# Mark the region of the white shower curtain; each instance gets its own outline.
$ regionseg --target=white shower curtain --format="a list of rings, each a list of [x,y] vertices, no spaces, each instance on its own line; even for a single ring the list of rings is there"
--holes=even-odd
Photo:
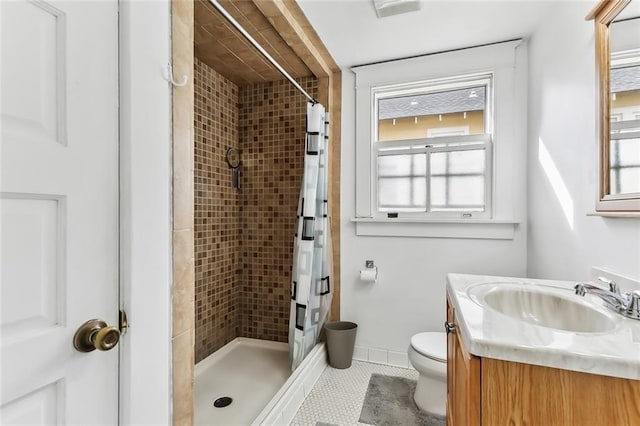
[[[292,282],[292,296],[289,331],[289,345],[292,370],[295,370],[315,345],[330,311],[333,292],[330,275],[332,268],[330,228],[328,218],[328,154],[327,150],[328,138],[328,114],[320,103],[308,103],[305,147],[304,172],[298,207],[293,259]]]

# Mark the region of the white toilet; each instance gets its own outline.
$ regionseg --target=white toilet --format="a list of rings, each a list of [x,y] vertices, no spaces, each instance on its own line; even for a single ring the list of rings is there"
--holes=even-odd
[[[408,353],[408,357],[413,367],[420,373],[414,395],[414,400],[417,406],[423,411],[442,417],[446,416],[446,408],[447,344],[446,334],[441,332],[423,332],[412,336]]]

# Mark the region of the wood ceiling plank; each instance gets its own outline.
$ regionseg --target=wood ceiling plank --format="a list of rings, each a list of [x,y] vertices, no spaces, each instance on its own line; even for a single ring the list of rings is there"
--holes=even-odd
[[[229,52],[222,44],[215,40],[200,45],[196,45],[194,50],[195,56],[215,70],[239,86],[250,82],[243,73],[238,73],[233,70],[245,67],[243,62],[238,59],[238,57]]]
[[[194,5],[195,22],[194,35],[195,54],[203,61],[220,73],[238,84],[243,81],[256,82],[272,81],[282,79],[281,74],[234,28],[222,16],[207,0],[195,0]],[[279,26],[289,28],[290,34],[283,38],[273,24],[274,17],[266,17],[259,6],[264,0],[250,1],[217,0],[234,17],[285,70],[295,78],[313,75],[314,73],[306,63],[314,61],[312,50],[307,52],[307,57],[301,58],[299,52],[292,48],[288,40],[297,37],[296,27],[289,22],[295,13],[288,12],[290,5],[286,5],[287,19],[282,20]],[[305,16],[301,15],[304,19],[303,24],[308,24]],[[266,0],[267,4],[274,0]],[[222,60],[226,65],[220,65]],[[304,27],[298,26],[299,31]]]
[[[252,1],[233,1],[229,9],[226,10],[240,22],[243,27],[253,35],[254,31],[257,32],[267,29],[271,29],[272,27],[268,20],[262,14]]]
[[[251,45],[244,48],[235,48],[231,47],[227,44],[223,44],[228,53],[236,57],[241,64],[236,71],[241,70],[240,74],[247,80],[258,82],[271,81],[279,79],[279,72],[260,56],[252,53],[255,51]]]
[[[289,27],[290,23],[288,19],[282,16],[275,18],[271,21],[285,40],[295,40],[290,45],[295,52],[316,76],[323,76],[330,73],[330,69],[326,65],[315,52],[315,49],[309,48],[307,44],[299,40],[298,30],[294,27]]]
[[[239,85],[265,81],[265,76],[275,76],[276,70],[270,70],[271,65],[265,61],[261,63],[257,53],[254,49],[235,28],[233,28],[209,2],[197,1],[196,6],[194,43],[196,55],[204,62],[233,82]],[[221,1],[222,6],[229,10],[231,14],[241,18],[242,14],[233,3],[226,1]],[[246,61],[250,61],[251,66],[247,66]]]
[[[261,43],[267,50],[271,51],[280,52],[278,56],[273,56],[292,76],[297,77],[309,76],[310,70],[298,56],[289,47],[276,31],[272,28],[267,31],[261,31],[262,40]],[[271,47],[268,50],[267,47]]]
[[[271,0],[253,0],[256,5],[270,22],[276,30],[297,55],[316,76],[328,76],[339,69],[316,34],[317,39],[314,43],[304,31],[310,29],[315,33],[301,10],[295,1]],[[305,29],[302,28],[301,23],[305,25]],[[324,49],[318,49],[319,45]],[[335,64],[335,70],[332,68]]]
[[[290,50],[280,38],[280,44],[279,48],[274,46],[271,41],[270,33],[278,34],[272,29],[262,31],[254,35],[254,38],[281,66],[291,74],[294,75],[291,71],[290,64],[286,60],[286,55]],[[307,74],[296,75],[299,76],[310,75],[310,71],[305,67],[303,73]],[[285,47],[282,47],[283,43]],[[262,55],[260,55],[261,59]]]

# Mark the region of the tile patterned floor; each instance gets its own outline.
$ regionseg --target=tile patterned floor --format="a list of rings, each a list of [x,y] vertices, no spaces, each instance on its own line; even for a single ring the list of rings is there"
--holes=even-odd
[[[373,373],[402,377],[417,380],[419,374],[414,370],[388,366],[358,361],[353,361],[352,366],[348,369],[341,370],[327,367],[298,411],[291,424],[295,426],[315,426],[317,422],[338,425],[363,425],[358,421],[371,375]]]

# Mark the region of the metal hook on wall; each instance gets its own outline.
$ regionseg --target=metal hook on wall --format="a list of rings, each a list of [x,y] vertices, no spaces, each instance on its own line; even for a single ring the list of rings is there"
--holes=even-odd
[[[164,78],[174,86],[177,87],[183,87],[187,85],[189,76],[185,74],[182,77],[182,82],[179,83],[175,81],[173,74],[173,69],[171,64],[169,63],[165,69],[165,71]]]

